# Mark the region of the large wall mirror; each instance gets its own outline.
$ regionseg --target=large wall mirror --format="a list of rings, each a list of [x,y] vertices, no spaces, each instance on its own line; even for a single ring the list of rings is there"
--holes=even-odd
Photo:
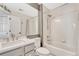
[[[1,39],[5,38],[6,40],[6,38],[10,40],[12,40],[16,38],[14,37],[24,36],[31,37],[32,38],[40,36],[39,35],[39,28],[38,30],[39,26],[38,22],[39,24],[38,17],[38,10],[30,5],[31,4],[21,3],[2,3],[4,4],[0,4],[0,8],[3,10],[0,10],[0,38],[3,38]]]

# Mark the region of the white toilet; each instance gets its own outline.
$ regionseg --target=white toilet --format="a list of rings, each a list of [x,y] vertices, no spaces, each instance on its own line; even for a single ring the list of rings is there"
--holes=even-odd
[[[36,49],[36,52],[38,56],[49,56],[50,54],[49,50],[43,47],[39,47],[41,48]]]
[[[35,49],[36,51],[36,55],[41,56],[49,56],[50,54],[49,50],[43,47],[40,47],[40,38],[34,38],[35,42],[36,49]]]

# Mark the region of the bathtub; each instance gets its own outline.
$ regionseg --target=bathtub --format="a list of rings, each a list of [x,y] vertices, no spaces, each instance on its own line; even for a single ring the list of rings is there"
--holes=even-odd
[[[50,51],[52,55],[59,56],[75,56],[77,54],[75,52],[69,51],[65,49],[59,48],[50,44],[49,44],[45,42],[44,43],[44,47],[48,49]]]

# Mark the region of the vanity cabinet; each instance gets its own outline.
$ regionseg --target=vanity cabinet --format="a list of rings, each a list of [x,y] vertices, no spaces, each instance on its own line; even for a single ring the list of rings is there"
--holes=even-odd
[[[35,44],[34,43],[30,43],[30,44],[19,47],[5,52],[1,53],[0,56],[29,56],[34,54],[35,50]]]
[[[25,53],[27,53],[35,49],[35,44],[33,43],[27,46],[25,46]]]
[[[23,56],[24,54],[24,48],[22,47],[23,48],[18,48],[14,50],[8,51],[0,55],[3,56]]]
[[[25,56],[29,56],[33,54],[34,54],[35,46],[35,44],[33,43],[27,46],[25,46]]]

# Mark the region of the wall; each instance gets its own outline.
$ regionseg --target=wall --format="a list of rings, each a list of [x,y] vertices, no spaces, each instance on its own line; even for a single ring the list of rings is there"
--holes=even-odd
[[[44,26],[43,24],[44,29],[43,27],[44,32],[43,30],[44,35],[43,33],[44,38],[43,36],[44,42],[48,40],[48,42],[49,40],[51,44],[52,42],[52,45],[54,45],[59,48],[65,49],[71,51],[75,53],[77,53],[79,50],[77,49],[79,49],[78,45],[79,47],[78,42],[79,44],[78,40],[78,36],[79,38],[78,33],[78,27],[77,29],[78,25],[77,21],[78,23],[78,19],[79,7],[78,9],[79,5],[79,4],[69,4],[62,6],[54,9],[53,11],[52,9],[46,16],[44,12],[43,21]],[[46,23],[47,19],[49,19],[50,20],[51,19],[50,24],[51,23],[49,26],[49,28],[50,26],[49,33],[46,27],[47,25],[47,21]],[[50,33],[51,34],[51,38],[49,39],[51,40],[47,39],[47,36],[50,36],[50,35],[46,35]],[[49,14],[53,16],[50,18],[48,18],[48,16],[47,15]],[[46,10],[45,8],[44,10]],[[51,33],[50,31],[51,29]]]
[[[65,46],[70,50],[74,50],[75,51],[76,46],[75,41],[76,43],[75,38],[75,31],[76,27],[75,27],[77,23],[76,23],[78,19],[76,18],[78,18],[78,14],[76,13],[72,13],[74,12],[70,13],[69,13],[53,19],[52,20],[51,24],[52,22],[51,27],[51,31],[52,29],[51,33],[52,43],[56,44],[54,43],[58,42],[59,44],[63,44],[63,46]],[[63,48],[62,46],[61,48]]]
[[[50,10],[48,9],[43,5],[43,41],[46,42],[47,40],[48,33],[47,29],[47,25],[48,15],[50,15]]]

